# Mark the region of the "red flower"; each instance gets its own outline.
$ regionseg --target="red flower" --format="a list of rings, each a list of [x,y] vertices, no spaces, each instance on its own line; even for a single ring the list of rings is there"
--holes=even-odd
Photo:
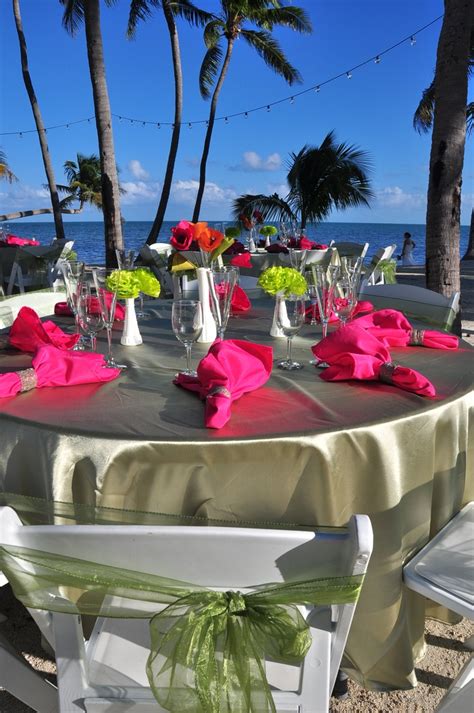
[[[190,249],[194,234],[194,224],[184,220],[179,222],[176,226],[171,229],[172,235],[170,243],[177,251]]]
[[[254,217],[257,224],[259,224],[263,223],[263,216],[261,212],[257,210],[254,210],[253,213],[253,217]]]

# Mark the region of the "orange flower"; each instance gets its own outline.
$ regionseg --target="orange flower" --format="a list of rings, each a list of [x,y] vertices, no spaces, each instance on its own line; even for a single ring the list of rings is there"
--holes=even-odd
[[[224,239],[224,235],[220,232],[214,229],[207,227],[197,228],[201,225],[206,227],[208,223],[197,223],[195,226],[195,232],[194,237],[197,241],[201,249],[206,252],[211,252],[219,246]]]

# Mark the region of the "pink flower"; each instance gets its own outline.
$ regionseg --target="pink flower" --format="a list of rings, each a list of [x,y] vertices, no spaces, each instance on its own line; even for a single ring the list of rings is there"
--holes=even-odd
[[[176,226],[171,229],[172,235],[169,243],[177,250],[187,250],[190,248],[194,235],[194,224],[188,221],[182,220]]]

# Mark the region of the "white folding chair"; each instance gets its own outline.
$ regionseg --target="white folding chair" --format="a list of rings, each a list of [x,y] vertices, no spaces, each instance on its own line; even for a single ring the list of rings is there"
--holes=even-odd
[[[359,299],[371,301],[376,309],[392,308],[401,311],[408,317],[414,318],[445,330],[450,330],[458,310],[460,295],[456,292],[449,298],[428,289],[416,286],[403,284],[373,285],[362,284],[359,294]]]
[[[65,296],[58,292],[48,289],[43,290],[33,291],[26,293],[16,294],[12,296],[4,298],[0,298],[0,328],[10,327],[18,313],[23,306],[28,306],[35,310],[40,317],[44,317],[54,315],[54,308],[56,303],[65,299]]]
[[[369,243],[345,242],[334,241],[331,247],[336,248],[338,252],[340,257],[359,257],[364,258],[366,254],[369,247]]]
[[[74,241],[63,242],[61,251],[57,259],[49,262],[48,269],[48,285],[55,290],[59,289],[63,286],[64,282],[62,278],[61,265],[67,258],[73,247]],[[60,243],[59,241],[53,241],[52,247],[58,247]]]
[[[371,262],[364,275],[363,281],[369,285],[385,284],[384,275],[379,266],[382,261],[390,260],[396,248],[396,243],[383,248],[379,249],[372,258]]]
[[[470,502],[404,567],[403,576],[407,587],[465,617],[474,621],[474,502]],[[436,711],[446,713],[465,713],[473,709],[474,693],[474,659],[472,655],[450,688]],[[469,648],[474,649],[474,636],[465,643]]]
[[[129,569],[132,562],[134,571],[184,581],[214,590],[250,592],[254,586],[272,583],[289,583],[323,577],[339,577],[365,574],[372,549],[372,528],[367,515],[352,516],[347,528],[324,529],[318,532],[215,527],[133,526],[22,526],[12,508],[1,508],[0,513],[0,543],[3,547],[16,546],[87,560],[93,559],[103,565]],[[162,710],[152,695],[145,672],[150,643],[147,619],[98,618],[89,642],[84,640],[79,616],[53,613],[60,707],[64,713],[85,710],[89,713],[120,712],[136,710],[140,713],[155,713]],[[355,603],[332,606],[301,608],[311,628],[312,644],[302,666],[288,666],[268,660],[266,664],[267,677],[278,713],[320,713],[328,710],[330,696],[338,670],[355,608]],[[142,609],[149,618],[164,607],[142,601]],[[61,587],[61,596],[68,597],[68,588]]]

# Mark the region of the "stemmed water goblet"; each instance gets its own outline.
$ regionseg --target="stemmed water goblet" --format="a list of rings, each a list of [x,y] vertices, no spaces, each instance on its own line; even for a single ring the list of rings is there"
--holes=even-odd
[[[301,329],[305,320],[305,301],[304,296],[289,295],[288,297],[280,300],[276,316],[277,324],[287,339],[287,350],[286,359],[276,364],[280,369],[287,370],[297,370],[303,368],[304,365],[292,359],[292,339]]]
[[[327,267],[312,265],[312,271],[316,293],[323,338],[327,336],[329,320],[333,309],[336,282],[339,275],[339,267],[331,265]],[[312,359],[309,364],[314,364],[322,368],[326,367],[327,364],[316,359]]]
[[[191,356],[192,344],[197,341],[202,331],[203,326],[201,304],[199,300],[193,300],[179,299],[173,301],[171,318],[173,331],[177,339],[184,344],[186,351],[186,369],[179,373],[189,376],[197,377],[197,372],[191,369]]]
[[[218,336],[223,340],[230,313],[232,297],[239,277],[238,272],[232,267],[224,267],[212,270],[209,274],[210,282],[210,298],[211,310],[216,323]]]
[[[357,302],[357,298],[353,288],[352,282],[348,276],[338,276],[340,277],[336,280],[333,304],[333,310],[340,322],[342,327],[350,320],[354,307]]]
[[[80,329],[78,315],[77,302],[78,290],[84,279],[84,274],[85,266],[84,262],[78,261],[73,261],[65,260],[60,263],[60,268],[66,290],[67,303],[74,317],[75,321],[76,334],[81,335],[74,348],[77,351],[81,351],[85,348]]]
[[[107,335],[108,347],[108,354],[105,360],[105,367],[112,368],[127,369],[126,365],[118,364],[115,360],[112,353],[112,331],[114,320],[118,293],[120,285],[120,271],[103,268],[94,268],[92,272],[100,309]]]
[[[318,322],[316,317],[317,313],[318,302],[317,295],[317,288],[315,284],[309,283],[308,286],[308,295],[310,299],[311,307],[311,317],[310,326],[317,326]]]
[[[88,282],[83,282],[78,286],[77,301],[78,320],[81,330],[86,336],[90,338],[92,351],[96,351],[97,334],[104,326],[104,322],[98,299],[93,293],[93,286]]]
[[[292,267],[302,274],[304,274],[305,269],[306,265],[307,255],[307,250],[302,250],[293,248],[289,248],[290,263]]]

